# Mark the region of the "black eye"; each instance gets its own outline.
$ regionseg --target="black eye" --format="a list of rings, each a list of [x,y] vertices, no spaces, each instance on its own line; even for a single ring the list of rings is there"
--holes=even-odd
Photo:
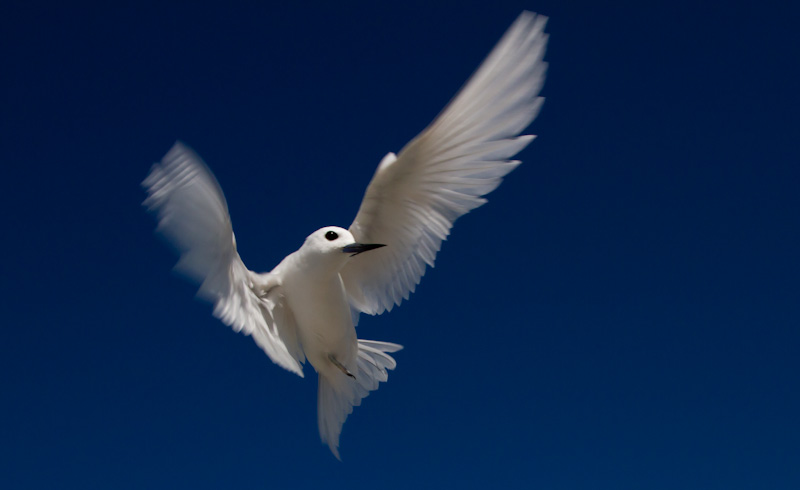
[[[336,232],[332,231],[329,231],[325,234],[325,238],[330,241],[333,241],[337,239],[338,238],[338,234]]]

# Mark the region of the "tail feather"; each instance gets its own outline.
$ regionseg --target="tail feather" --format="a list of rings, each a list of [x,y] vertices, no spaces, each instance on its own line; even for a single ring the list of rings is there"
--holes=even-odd
[[[399,351],[403,347],[392,343],[362,340],[358,340],[358,348],[357,371],[354,379],[338,372],[332,377],[320,373],[318,389],[318,424],[322,442],[327,444],[336,458],[341,459],[338,451],[339,437],[344,423],[348,415],[353,412],[353,407],[361,405],[361,400],[379,387],[379,382],[385,382],[388,378],[387,370],[396,368],[396,361],[386,353]]]

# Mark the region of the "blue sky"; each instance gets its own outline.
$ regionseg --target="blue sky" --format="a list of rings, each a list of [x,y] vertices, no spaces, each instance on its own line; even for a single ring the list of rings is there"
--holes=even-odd
[[[798,112],[799,8],[772,2],[628,2],[601,8],[591,2],[413,2],[390,6],[336,2],[275,7],[254,2],[199,8],[188,2],[84,7],[7,2],[0,13],[0,153],[5,185],[0,197],[6,230],[0,288],[3,324],[0,340],[0,486],[4,488],[407,488],[411,487],[579,489],[800,488],[800,270]],[[154,220],[143,211],[140,181],[177,138],[197,149],[214,171],[227,195],[241,256],[253,270],[269,270],[319,226],[350,224],[373,170],[385,152],[398,150],[433,119],[523,8],[551,16],[545,106],[529,131],[539,135],[488,204],[461,219],[410,301],[386,315],[361,319],[359,336],[401,343],[397,371],[347,420],[341,440],[342,464],[331,456],[316,434],[316,376],[301,379],[273,365],[254,343],[213,319],[209,306],[193,299],[194,288],[169,272],[175,258],[153,233]]]

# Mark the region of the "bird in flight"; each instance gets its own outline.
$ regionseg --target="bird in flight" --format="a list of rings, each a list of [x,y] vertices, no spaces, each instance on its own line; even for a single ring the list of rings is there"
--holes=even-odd
[[[505,176],[521,162],[511,159],[535,138],[521,133],[535,118],[544,100],[538,95],[545,78],[546,18],[526,11],[518,17],[479,68],[435,120],[396,155],[390,152],[380,161],[350,228],[327,226],[311,233],[297,251],[284,258],[271,272],[257,273],[248,269],[240,258],[224,193],[209,168],[192,150],[178,141],[142,182],[147,195],[143,204],[157,216],[159,232],[177,247],[181,256],[175,268],[199,284],[199,295],[214,304],[213,315],[234,329],[252,337],[274,363],[302,377],[306,359],[318,374],[318,423],[321,439],[339,459],[339,437],[346,418],[361,400],[388,378],[387,371],[397,367],[392,354],[403,347],[395,343],[358,339],[355,328],[360,313],[378,315],[407,300],[434,259],[456,219],[487,202],[482,196],[494,190]]]

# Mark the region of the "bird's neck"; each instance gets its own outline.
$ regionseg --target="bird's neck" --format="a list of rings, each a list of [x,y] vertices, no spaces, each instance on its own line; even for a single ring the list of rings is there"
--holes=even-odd
[[[335,255],[331,254],[310,253],[300,250],[291,255],[294,267],[302,271],[304,275],[321,279],[324,278],[332,278],[337,277],[339,273],[346,263],[348,257],[344,254]]]

